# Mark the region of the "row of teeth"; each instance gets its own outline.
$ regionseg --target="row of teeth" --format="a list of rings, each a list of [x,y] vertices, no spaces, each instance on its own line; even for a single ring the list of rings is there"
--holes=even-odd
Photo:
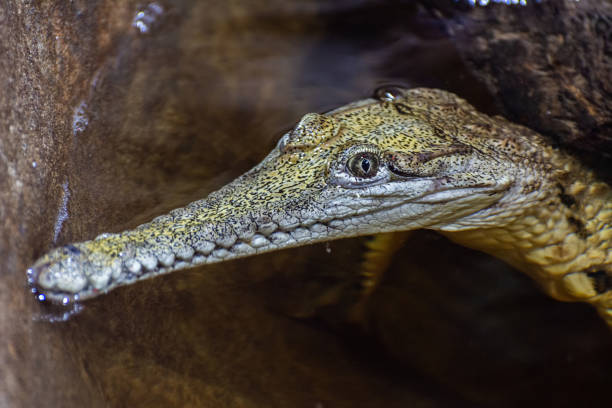
[[[113,281],[117,284],[137,279],[142,275],[150,275],[163,273],[199,264],[218,262],[228,258],[242,257],[271,250],[283,246],[289,246],[321,237],[328,236],[329,228],[333,228],[333,222],[328,225],[321,223],[315,223],[308,225],[300,224],[289,226],[282,225],[285,230],[278,230],[278,224],[270,223],[258,227],[257,232],[230,236],[214,241],[203,240],[192,246],[185,243],[179,247],[163,246],[159,243],[154,243],[160,247],[141,247],[133,249],[132,253],[126,252],[114,265],[99,268],[93,267],[91,273],[87,277],[90,287],[79,290],[86,291],[93,289],[97,291],[111,288]],[[112,237],[115,234],[101,234],[96,240]],[[90,254],[90,261],[94,266],[96,262],[96,254]]]
[[[293,241],[298,242],[309,239],[327,233],[329,227],[320,223],[312,225],[309,229],[299,227],[289,232],[281,231],[274,232],[267,236],[260,234],[253,234],[250,238],[236,236],[222,239],[215,242],[205,240],[193,247],[188,245],[171,250],[167,247],[167,252],[155,254],[143,248],[138,255],[125,261],[127,270],[135,274],[139,273],[143,267],[148,271],[153,271],[157,266],[166,267],[179,266],[180,262],[195,264],[220,260],[233,256],[248,255],[255,254],[259,250],[269,247],[273,247]]]

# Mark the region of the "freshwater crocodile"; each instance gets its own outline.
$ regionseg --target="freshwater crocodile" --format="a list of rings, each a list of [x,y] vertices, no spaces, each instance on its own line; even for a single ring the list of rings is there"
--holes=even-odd
[[[512,123],[501,117],[482,114],[464,100],[451,93],[435,89],[387,87],[376,92],[376,97],[355,102],[323,114],[307,113],[292,130],[286,133],[267,157],[254,168],[206,198],[174,210],[132,230],[101,235],[92,240],[59,247],[42,256],[27,272],[38,298],[66,304],[100,295],[116,287],[177,270],[287,248],[347,237],[424,228],[439,231],[457,243],[495,255],[534,278],[548,295],[563,301],[584,301],[592,304],[612,328],[612,189],[574,159],[548,143],[545,138],[528,128]]]

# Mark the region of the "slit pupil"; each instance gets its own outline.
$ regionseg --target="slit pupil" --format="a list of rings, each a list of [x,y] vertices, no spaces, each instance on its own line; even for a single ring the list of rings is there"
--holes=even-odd
[[[362,152],[358,153],[348,160],[346,167],[349,172],[353,175],[357,177],[365,178],[369,178],[375,175],[378,170],[379,166],[379,162],[378,158],[374,153],[368,152]]]
[[[362,166],[361,164],[362,169],[365,174],[368,174],[371,167],[370,161],[366,158],[363,158],[362,161]]]

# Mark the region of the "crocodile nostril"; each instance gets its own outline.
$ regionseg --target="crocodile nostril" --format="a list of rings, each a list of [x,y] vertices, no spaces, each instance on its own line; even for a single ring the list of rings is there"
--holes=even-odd
[[[66,251],[72,254],[77,255],[81,253],[81,252],[76,246],[69,244],[71,245],[66,245],[64,248]]]

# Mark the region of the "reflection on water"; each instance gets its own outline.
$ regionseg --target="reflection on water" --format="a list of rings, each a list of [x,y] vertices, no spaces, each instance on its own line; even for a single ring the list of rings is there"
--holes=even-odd
[[[62,185],[62,194],[61,201],[55,223],[54,228],[53,243],[56,244],[64,223],[69,217],[68,210],[68,202],[70,197],[70,193],[68,181],[66,180]]]
[[[85,306],[77,302],[73,302],[68,305],[50,305],[45,309],[48,309],[46,313],[34,316],[33,320],[36,322],[45,323],[55,323],[60,324],[67,321],[77,315],[83,310]],[[40,294],[39,293],[38,297],[40,301],[44,301],[44,295]]]
[[[80,133],[85,131],[89,123],[89,119],[86,111],[87,109],[87,105],[85,101],[81,101],[77,107],[73,116],[72,125],[73,135],[76,136]]]
[[[529,0],[464,0],[472,6],[486,6],[490,4],[495,4],[495,3],[508,5],[510,6],[514,5],[527,6]],[[543,0],[533,0],[529,3],[539,3]],[[461,0],[455,0],[457,2]]]
[[[591,310],[548,300],[526,279],[494,260],[454,246],[433,234],[417,234],[399,257],[394,260],[370,306],[367,332],[346,322],[346,312],[357,294],[363,247],[361,240],[348,240],[198,268],[127,287],[87,303],[82,313],[59,325],[40,322],[34,329],[57,340],[43,353],[73,369],[50,382],[81,375],[99,405],[122,406],[374,406],[510,406],[522,403],[564,404],[586,396],[593,401],[606,394],[606,377],[612,358],[603,326]],[[116,6],[107,19],[122,28],[108,38],[100,35],[101,50],[89,60],[89,79],[75,97],[67,128],[70,138],[61,164],[38,162],[41,166],[57,165],[61,195],[54,231],[27,244],[35,248],[92,238],[100,233],[132,227],[209,193],[258,163],[274,145],[281,134],[307,112],[324,111],[369,95],[380,84],[439,87],[458,93],[483,110],[495,114],[491,98],[466,70],[436,16],[408,2],[195,2],[181,1]],[[22,271],[32,260],[25,257],[14,268]],[[293,319],[297,315],[310,315],[310,320]]]
[[[163,14],[164,10],[162,6],[154,2],[147,5],[144,9],[137,12],[132,22],[132,26],[136,28],[141,34],[145,34],[149,33],[153,26],[160,23],[160,18]]]

